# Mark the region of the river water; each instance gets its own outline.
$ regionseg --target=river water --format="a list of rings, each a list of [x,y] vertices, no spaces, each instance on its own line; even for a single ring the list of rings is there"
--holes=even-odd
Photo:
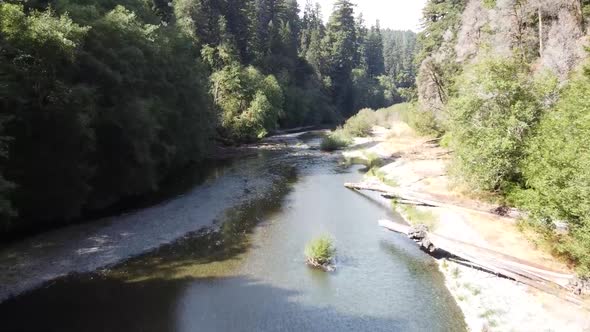
[[[4,331],[464,331],[465,327],[463,316],[445,287],[443,278],[434,261],[405,238],[382,230],[377,225],[377,220],[398,218],[391,210],[368,197],[344,188],[342,183],[357,181],[363,176],[359,166],[343,166],[334,155],[325,155],[304,146],[286,151],[265,152],[251,158],[269,168],[269,174],[281,174],[265,191],[226,210],[213,227],[189,233],[175,241],[102,270],[63,277],[0,304],[0,329]],[[336,271],[328,274],[305,266],[303,252],[306,242],[316,236],[325,234],[334,238],[337,249]],[[246,167],[250,163],[237,160]],[[317,144],[316,139],[306,143]]]

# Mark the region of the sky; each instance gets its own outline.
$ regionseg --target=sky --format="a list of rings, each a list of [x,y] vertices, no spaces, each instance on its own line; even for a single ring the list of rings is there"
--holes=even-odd
[[[352,0],[357,6],[354,13],[362,12],[367,26],[373,25],[376,20],[379,20],[382,28],[389,28],[399,30],[407,30],[420,31],[420,22],[422,10],[425,4],[426,0]],[[312,2],[318,2],[322,7],[322,13],[326,22],[331,12],[335,0],[312,0]],[[298,0],[302,12],[307,0]]]

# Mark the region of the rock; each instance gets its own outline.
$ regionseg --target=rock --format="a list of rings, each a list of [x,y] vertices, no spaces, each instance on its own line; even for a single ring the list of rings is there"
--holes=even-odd
[[[411,228],[410,229],[408,233],[408,237],[413,240],[421,240],[427,238],[429,230],[427,226],[423,224],[421,224],[415,226]]]
[[[568,288],[573,294],[578,295],[590,295],[590,278],[576,278],[572,280],[568,286]]]
[[[428,234],[429,230],[428,226],[423,224],[419,224],[409,229],[408,233],[408,237],[418,243],[423,249],[427,250],[432,253],[437,249],[435,247],[428,238]]]

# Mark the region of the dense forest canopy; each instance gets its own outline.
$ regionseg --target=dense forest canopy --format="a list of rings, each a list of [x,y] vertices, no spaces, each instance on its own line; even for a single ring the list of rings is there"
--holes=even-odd
[[[419,35],[417,87],[418,103],[415,114],[417,127],[426,132],[435,129],[455,152],[451,170],[457,184],[478,192],[495,192],[504,203],[523,209],[526,216],[526,223],[541,231],[557,254],[562,255],[575,264],[581,274],[590,275],[590,187],[588,139],[590,132],[590,71],[585,63],[590,13],[590,2],[577,0],[429,0],[424,10],[424,29]],[[562,228],[564,223],[570,230],[565,234],[553,232],[558,226]]]
[[[376,21],[367,26],[353,4],[346,0],[337,0],[327,23],[323,22],[319,6],[311,2],[301,9],[295,0],[69,0],[8,0],[0,3],[0,233],[42,228],[74,220],[87,212],[108,208],[123,198],[157,191],[161,183],[177,171],[204,158],[212,142],[238,143],[256,140],[279,128],[339,122],[365,107],[377,108],[401,101],[412,93],[415,70],[413,61],[416,39],[414,33],[382,30]]]

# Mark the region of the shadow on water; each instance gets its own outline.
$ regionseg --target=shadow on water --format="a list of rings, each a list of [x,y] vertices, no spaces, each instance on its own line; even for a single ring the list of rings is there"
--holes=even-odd
[[[296,168],[290,167],[284,167],[276,170],[286,181],[276,183],[266,192],[249,201],[226,211],[224,218],[217,225],[189,233],[173,243],[167,244],[147,253],[131,259],[101,273],[131,281],[160,278],[165,279],[176,279],[188,277],[195,277],[199,278],[224,276],[232,272],[240,261],[238,257],[254,246],[250,236],[257,226],[269,215],[280,211],[284,199],[290,191],[297,178]]]
[[[205,324],[223,324],[212,317],[193,314],[179,317],[177,305],[188,287],[203,285],[201,292],[207,292],[212,282],[231,284],[238,295],[251,300],[250,294],[272,296],[277,302],[284,301],[288,304],[289,291],[275,288],[241,277],[229,277],[235,269],[234,264],[239,264],[239,257],[253,247],[249,237],[265,217],[280,210],[284,198],[290,191],[297,178],[296,168],[284,167],[279,170],[287,181],[277,183],[267,192],[226,212],[225,216],[217,226],[190,233],[176,241],[97,273],[74,274],[46,283],[43,287],[7,301],[0,305],[0,330],[5,331],[194,331],[196,326],[201,326],[203,330],[218,330],[222,327],[210,326]],[[207,305],[199,293],[193,306]],[[176,326],[186,321],[185,327]],[[34,319],[30,319],[30,313],[34,313]],[[207,315],[216,313],[209,310]],[[255,319],[252,324],[259,324]],[[302,311],[309,309],[297,308]]]
[[[316,331],[350,331],[362,326],[365,331],[401,331],[407,324],[404,318],[394,319],[360,316],[339,312],[329,308],[304,305],[291,300],[298,296],[297,292],[279,288],[245,277],[217,278],[213,280],[191,278],[172,280],[156,279],[133,283],[107,277],[85,278],[70,277],[68,281],[39,291],[35,294],[24,295],[5,304],[0,314],[3,331],[11,332],[114,331],[275,331],[279,330]],[[240,319],[229,318],[234,312],[240,312]],[[75,292],[82,296],[63,296]],[[230,306],[226,298],[233,298]],[[212,281],[218,287],[211,287]]]

